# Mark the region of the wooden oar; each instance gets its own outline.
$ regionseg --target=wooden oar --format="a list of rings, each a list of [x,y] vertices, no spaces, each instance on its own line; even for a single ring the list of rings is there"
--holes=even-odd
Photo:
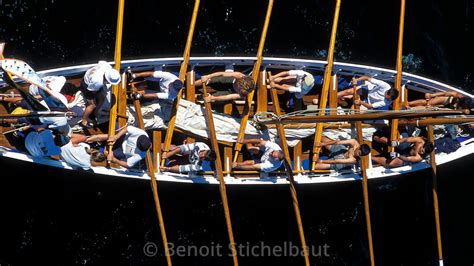
[[[205,101],[205,113],[207,125],[208,138],[210,139],[211,143],[212,149],[216,154],[215,167],[216,165],[217,176],[219,183],[220,192],[223,204],[228,234],[230,242],[230,246],[232,253],[233,262],[235,266],[238,265],[237,251],[236,251],[231,220],[226,190],[225,181],[223,175],[221,157],[216,135],[214,123],[211,106],[209,102]],[[203,83],[203,91],[204,95],[207,95],[207,90],[206,85],[207,84]]]
[[[337,0],[335,9],[333,22],[332,29],[328,51],[327,65],[325,69],[323,84],[323,86],[319,103],[320,112],[319,113],[320,116],[324,116],[326,112],[329,91],[329,87],[332,79],[331,78],[334,56],[334,50],[336,39],[337,30],[338,22],[341,0]],[[310,168],[314,170],[319,157],[319,154],[321,147],[317,144],[321,142],[323,128],[323,124],[317,124],[315,132],[314,141],[313,147],[312,168]]]
[[[396,72],[396,76],[394,89],[396,89],[400,95],[401,89],[402,73],[403,69],[402,64],[403,40],[404,27],[405,7],[405,0],[401,0],[400,15],[399,27],[398,44],[397,51]],[[398,124],[398,119],[393,119],[391,122],[391,141],[395,141],[399,139]],[[399,97],[393,101],[393,110],[399,110],[401,105],[401,94]],[[394,147],[389,147],[389,151],[392,152],[394,151]]]
[[[195,0],[195,2],[189,30],[186,43],[185,49],[183,55],[183,61],[181,64],[179,75],[179,79],[183,82],[185,77],[189,61],[192,42],[194,30],[199,8],[200,0]],[[176,115],[179,107],[179,103],[182,96],[183,89],[181,89],[178,94],[174,101],[170,118],[168,124],[168,128],[166,132],[164,144],[164,152],[168,152],[170,148],[172,138],[174,131],[176,119]],[[165,164],[165,159],[162,159],[161,165],[164,166]]]
[[[257,60],[254,65],[252,72],[252,77],[254,82],[257,88],[258,78],[260,70],[265,42],[273,6],[273,0],[269,0],[268,4],[267,11],[261,36],[257,53]],[[241,121],[238,135],[238,139],[245,137],[245,131],[249,116],[252,104],[254,94],[255,90],[254,90],[248,94],[246,100]],[[234,155],[233,162],[237,161],[239,153],[242,148],[242,143],[235,143],[235,151]]]
[[[409,119],[427,117],[431,117],[453,115],[462,115],[464,111],[454,110],[440,110],[436,111],[421,111],[413,112],[409,111],[405,112],[404,111],[394,112],[387,111],[383,112],[371,112],[358,114],[344,115],[331,115],[321,116],[317,115],[297,116],[284,116],[279,118],[278,121],[284,124],[301,123],[309,123],[332,122],[351,122],[369,120],[374,120],[395,119],[393,118],[402,119]],[[260,122],[260,124],[276,124],[276,121],[272,120],[265,120]]]
[[[432,172],[432,187],[433,203],[435,220],[436,230],[437,243],[438,257],[439,265],[442,266],[443,264],[443,253],[442,248],[441,229],[439,211],[438,197],[437,184],[437,166],[435,158],[436,154],[434,148],[430,155],[430,161]],[[434,135],[433,128],[431,125],[427,127],[428,131],[428,136],[429,142],[434,143]]]
[[[49,111],[35,111],[24,114],[10,114],[0,115],[0,119],[9,119],[28,118],[51,117],[76,117],[76,114],[73,112],[69,112]]]
[[[154,167],[152,159],[150,150],[147,150],[146,157],[146,162],[148,173],[150,177],[152,191],[156,210],[159,221],[159,225],[164,249],[167,263],[168,266],[172,265],[167,238],[166,233],[164,221],[162,214],[161,206],[158,194],[157,183],[155,175],[156,170]],[[139,99],[135,97],[134,103],[134,107],[136,112],[136,116],[137,124],[139,128],[145,130],[141,109],[141,105]],[[132,87],[132,93],[136,93],[137,89],[132,83],[131,89]]]
[[[118,13],[116,34],[115,53],[114,55],[115,69],[120,72],[121,62],[121,48],[122,40],[123,20],[124,8],[125,0],[118,0]],[[126,84],[125,75],[122,75],[121,83],[112,86],[111,97],[111,105],[109,115],[109,124],[108,131],[109,137],[113,137],[115,135],[115,131],[117,115],[117,100],[119,99],[118,95],[119,85]],[[108,145],[108,152],[112,153],[112,145]],[[109,168],[111,163],[108,159],[107,162]]]
[[[309,266],[310,264],[308,252],[308,248],[306,242],[305,237],[299,206],[292,169],[291,166],[290,156],[288,146],[286,141],[286,137],[282,123],[277,123],[278,136],[279,136],[282,148],[285,156],[284,161],[286,171],[289,182],[290,191],[296,219],[305,262],[305,265]],[[280,107],[277,93],[275,89],[271,88],[271,96],[277,116],[281,115]],[[268,71],[269,78],[271,77],[271,73]]]
[[[368,156],[360,156],[360,164],[362,179],[363,197],[366,222],[367,232],[371,265],[374,266],[375,264],[373,244],[371,225],[370,206],[369,202],[368,181],[367,174],[366,170],[368,166]],[[362,121],[356,121],[355,124],[356,126],[357,140],[361,146],[364,143],[362,127]],[[360,100],[360,96],[356,92],[354,87],[354,101]],[[360,110],[360,105],[353,104],[356,110]]]

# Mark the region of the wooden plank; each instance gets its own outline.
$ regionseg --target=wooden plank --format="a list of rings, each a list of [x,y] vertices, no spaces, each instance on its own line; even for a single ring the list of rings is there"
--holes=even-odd
[[[293,172],[291,168],[291,162],[288,145],[287,145],[285,133],[282,124],[277,123],[277,128],[279,139],[280,137],[281,146],[285,156],[284,161],[285,166],[289,183],[290,192],[297,222],[299,234],[303,252],[305,263],[305,265],[309,266],[310,264],[308,252],[308,248],[306,243],[299,206],[295,184],[294,179]],[[272,88],[270,90],[272,102],[274,103],[275,113],[279,117],[281,114],[280,107],[276,90]],[[272,73],[268,72],[270,78]]]
[[[437,241],[438,255],[439,265],[443,265],[443,254],[442,245],[441,230],[439,210],[438,194],[437,185],[438,181],[437,180],[437,173],[436,154],[434,148],[430,155],[430,161],[432,172],[432,187],[433,203],[435,220],[436,232]],[[434,143],[434,137],[433,126],[429,125],[427,128],[428,134],[428,138],[429,142]]]
[[[200,0],[195,0],[195,3],[188,33],[185,49],[183,55],[183,61],[181,65],[179,75],[179,79],[184,83],[184,79],[188,65],[190,56],[190,52],[195,25],[198,12],[199,8]],[[178,94],[175,100],[174,99],[171,115],[168,124],[168,129],[166,133],[164,144],[164,151],[167,152],[169,151],[175,127],[176,117],[179,105],[179,102],[182,96],[183,90],[181,89]],[[165,160],[162,160],[162,167],[165,163]]]
[[[161,154],[162,138],[162,132],[158,130],[154,130],[153,133],[153,164],[155,171],[158,169],[158,165],[159,163],[158,159],[161,158]]]
[[[215,164],[217,177],[219,181],[219,186],[225,214],[226,222],[230,243],[229,247],[231,248],[233,261],[234,265],[238,265],[237,251],[236,251],[231,220],[227,197],[225,182],[223,175],[222,164],[219,147],[218,144],[215,129],[211,106],[210,102],[205,102],[205,112],[207,127],[208,136],[211,142],[212,150],[216,153],[216,157]],[[204,95],[207,95],[207,90],[206,85],[207,84],[203,83],[203,91]]]
[[[339,14],[341,0],[337,0],[336,5],[331,35],[329,47],[328,52],[328,62],[325,70],[324,77],[323,86],[321,94],[321,98],[319,102],[319,106],[320,110],[319,115],[324,117],[326,110],[330,80],[333,66],[334,52]],[[319,154],[321,147],[317,144],[321,142],[323,127],[322,123],[318,123],[316,127],[313,148],[312,166],[311,169],[315,169],[316,163],[319,157]]]
[[[397,71],[396,76],[394,89],[401,92],[401,84],[403,67],[402,64],[403,42],[404,25],[405,9],[405,0],[401,0],[400,15],[399,29],[398,42],[397,52],[396,71]],[[400,135],[398,129],[398,119],[391,119],[391,140],[398,140]],[[393,110],[399,110],[401,105],[401,95],[393,103]],[[389,147],[389,152],[394,152],[394,147]]]
[[[170,256],[169,247],[167,239],[163,216],[162,217],[162,213],[160,201],[158,193],[156,177],[155,176],[155,170],[150,150],[148,150],[146,154],[146,162],[148,173],[150,177],[152,191],[156,210],[159,221],[160,230],[162,238],[163,245],[165,252],[166,261],[168,266],[172,265]],[[134,107],[136,111],[136,115],[137,123],[139,128],[145,130],[141,108],[140,100],[136,99],[134,101]],[[136,94],[136,87],[132,84],[132,92]]]
[[[258,50],[257,55],[257,60],[254,65],[252,73],[252,77],[256,85],[258,82],[258,77],[262,60],[263,50],[267,33],[273,5],[274,0],[269,0],[264,24],[261,36]],[[251,109],[251,107],[255,90],[254,90],[248,94],[241,121],[239,131],[238,138],[243,138],[245,135],[245,131]],[[242,147],[242,143],[235,143],[235,152],[233,162],[236,162]]]
[[[195,73],[194,69],[192,69],[186,73],[186,100],[190,101],[195,103]],[[187,143],[194,143],[195,141],[195,139],[191,137],[187,137]]]
[[[362,179],[362,184],[364,205],[367,233],[371,266],[375,266],[375,261],[374,254],[372,233],[371,226],[371,220],[369,198],[368,185],[368,181],[366,169],[367,169],[369,163],[368,160],[368,156],[360,156],[360,164]],[[363,134],[362,127],[362,121],[356,121],[355,124],[356,125],[357,139],[360,145],[364,144]],[[360,100],[360,96],[356,92],[354,87],[354,100]],[[360,110],[360,105],[354,105],[355,110]]]
[[[122,42],[123,20],[124,8],[125,0],[119,0],[118,13],[116,33],[116,38],[114,58],[115,65],[114,68],[120,72],[121,64],[121,48]],[[111,104],[109,116],[109,124],[108,131],[109,137],[113,137],[115,134],[116,125],[117,117],[117,101],[119,100],[118,95],[119,87],[125,83],[122,76],[121,83],[112,86],[111,97]],[[108,145],[108,152],[112,154],[112,145]],[[107,164],[110,166],[111,161],[107,160]]]
[[[302,169],[302,140],[301,140],[294,146],[293,151],[293,158],[295,167],[294,168],[295,171],[298,171]]]
[[[330,90],[329,99],[329,105],[331,110],[330,113],[331,115],[335,115],[337,114],[337,110],[336,109],[338,105],[337,92],[338,94],[338,79],[337,75],[333,74],[331,78]]]
[[[257,108],[256,112],[266,112],[268,108],[268,92],[266,76],[266,70],[262,70],[258,79],[259,82],[256,84],[257,88]]]

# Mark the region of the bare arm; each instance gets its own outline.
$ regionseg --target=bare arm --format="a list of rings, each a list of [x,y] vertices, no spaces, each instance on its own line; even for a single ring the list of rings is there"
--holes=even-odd
[[[324,160],[320,160],[320,163],[327,164],[354,164],[358,161],[353,157],[349,157],[351,158],[342,159]]]
[[[91,137],[84,136],[86,135],[78,134],[72,134],[70,141],[71,141],[73,145],[77,145],[78,143],[87,142],[87,140]]]
[[[235,93],[231,94],[218,96],[209,95],[203,99],[207,102],[215,102],[228,101],[241,99],[241,97],[239,94]]]
[[[425,141],[420,137],[406,137],[408,138],[403,138],[399,140],[399,143],[409,142],[410,143],[422,143]]]
[[[272,81],[270,85],[273,88],[278,89],[280,90],[289,92],[291,87],[294,87],[286,84],[281,85],[276,83]]]
[[[357,140],[353,139],[349,139],[347,140],[337,140],[335,144],[349,145],[353,147],[359,146],[359,144]]]
[[[160,170],[163,171],[168,172],[179,173],[179,165],[173,165],[175,166],[167,167],[160,167]]]
[[[163,160],[164,159],[169,158],[181,152],[181,150],[179,146],[176,147],[172,150],[168,152],[164,152],[162,155]]]
[[[112,163],[120,165],[120,166],[125,168],[129,168],[129,167],[126,161],[123,161],[119,160],[113,156],[113,153],[111,153],[111,158],[112,156],[111,161]]]
[[[254,164],[256,163],[252,160],[247,161],[243,162],[238,163],[240,162],[233,163],[233,169],[238,170],[260,170],[260,164]]]
[[[282,72],[281,72],[271,77],[270,76],[270,81],[272,81],[276,79],[281,77],[285,77],[290,75],[289,71],[284,71]]]
[[[399,158],[404,161],[409,162],[415,163],[418,162],[422,161],[422,157],[421,156],[417,154],[418,155],[412,156],[404,156],[402,155],[397,158]]]
[[[133,73],[132,76],[134,78],[141,78],[152,77],[154,72],[155,71],[147,71],[145,72],[137,73]]]
[[[215,72],[208,75],[204,75],[200,77],[202,78],[196,81],[195,82],[195,86],[199,86],[198,87],[202,86],[202,84],[203,82],[207,84],[212,78],[221,77],[226,77],[241,78],[245,76],[243,73],[239,72],[228,72],[222,71],[220,72]]]
[[[373,109],[373,105],[370,104],[360,100],[356,100],[353,102],[357,105],[361,105],[367,108],[368,109]]]
[[[87,137],[88,138],[84,141],[88,143],[96,142],[100,142],[105,141],[109,138],[108,134],[96,134],[98,135],[94,135]]]

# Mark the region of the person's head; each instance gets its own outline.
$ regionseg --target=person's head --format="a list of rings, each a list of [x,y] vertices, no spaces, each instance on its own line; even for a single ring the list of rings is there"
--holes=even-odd
[[[385,94],[385,98],[390,101],[393,101],[398,98],[399,94],[399,91],[393,88],[389,89]]]
[[[360,145],[354,152],[356,157],[357,156],[365,156],[369,154],[370,154],[371,150],[370,146],[366,144],[364,144]]]
[[[244,77],[236,79],[233,85],[235,90],[238,92],[241,97],[246,97],[249,93],[255,89],[255,83],[252,78],[248,76],[244,76]]]
[[[435,148],[433,143],[426,141],[425,142],[423,146],[420,150],[419,154],[423,156],[424,157],[428,156],[434,149]]]
[[[275,150],[271,152],[270,156],[275,159],[281,161],[284,159],[284,155],[283,151],[279,150]]]
[[[121,80],[121,78],[120,73],[116,70],[112,68],[108,68],[104,73],[104,78],[106,82],[113,85],[117,85]]]
[[[152,145],[150,140],[148,136],[142,135],[137,138],[137,148],[141,151],[147,151],[151,146]]]
[[[183,86],[183,82],[181,80],[177,79],[175,80],[168,85],[168,89],[171,91],[172,90],[179,91]]]
[[[203,161],[201,160],[215,161],[217,156],[215,152],[211,150],[201,150],[198,152],[199,160]]]
[[[471,109],[472,107],[472,98],[468,97],[462,97],[457,100],[456,109]]]
[[[93,148],[89,148],[91,149],[86,150],[89,155],[90,153],[90,157],[91,161],[99,163],[104,161],[106,160],[106,156],[98,150]]]

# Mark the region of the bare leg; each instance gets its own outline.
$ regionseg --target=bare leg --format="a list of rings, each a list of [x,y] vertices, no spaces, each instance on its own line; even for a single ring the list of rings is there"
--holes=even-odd
[[[330,170],[331,166],[331,164],[321,163],[317,163],[315,166],[315,170]]]
[[[377,157],[373,156],[372,159],[372,161],[380,165],[385,167],[387,159],[384,157]]]
[[[421,100],[416,100],[408,102],[408,106],[411,107],[423,106],[427,106],[428,105],[428,101],[424,99],[419,99]]]
[[[435,97],[437,98],[433,98],[428,101],[428,102],[430,106],[434,106],[443,105],[446,101],[449,98],[447,97]]]
[[[395,159],[389,161],[387,165],[385,166],[388,168],[393,168],[403,166],[404,162],[404,161],[399,158],[395,158]]]

